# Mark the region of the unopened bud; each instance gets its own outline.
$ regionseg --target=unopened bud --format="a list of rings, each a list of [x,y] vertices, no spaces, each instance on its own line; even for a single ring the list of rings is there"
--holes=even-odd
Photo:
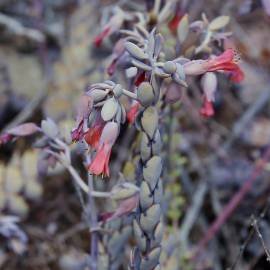
[[[208,101],[214,101],[215,99],[215,95],[214,97],[217,87],[217,78],[215,73],[211,72],[208,72],[204,74],[201,81],[201,85],[204,93]]]

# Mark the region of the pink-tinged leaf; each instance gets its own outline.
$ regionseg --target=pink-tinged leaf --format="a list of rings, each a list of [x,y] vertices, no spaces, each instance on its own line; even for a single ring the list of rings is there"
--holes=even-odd
[[[270,0],[262,0],[263,7],[268,16],[270,16]]]
[[[107,222],[128,214],[130,213],[137,207],[139,199],[138,195],[136,193],[136,195],[121,201],[118,206],[118,207],[115,212],[104,213],[100,215],[100,221],[105,222]]]
[[[40,131],[40,129],[36,124],[32,123],[24,123],[8,130],[6,133],[15,136],[28,136]]]

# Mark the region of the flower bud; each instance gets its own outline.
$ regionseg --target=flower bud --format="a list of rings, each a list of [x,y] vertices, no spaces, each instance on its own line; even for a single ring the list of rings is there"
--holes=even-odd
[[[152,104],[155,98],[152,86],[151,85],[149,82],[142,82],[139,86],[137,92],[138,99],[143,106],[146,107]]]
[[[176,64],[172,61],[168,61],[164,63],[163,70],[167,73],[171,74],[175,72],[176,70]]]
[[[204,93],[208,101],[214,101],[215,99],[215,95],[214,97],[217,87],[217,78],[215,73],[211,72],[208,72],[204,74],[201,81],[201,85]]]

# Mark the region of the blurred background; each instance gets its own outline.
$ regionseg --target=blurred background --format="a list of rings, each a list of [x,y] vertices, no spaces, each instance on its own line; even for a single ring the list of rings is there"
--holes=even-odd
[[[216,116],[207,122],[198,115],[199,96],[193,92],[180,102],[174,104],[171,110],[174,114],[174,126],[172,165],[168,173],[168,183],[165,193],[167,213],[166,217],[165,250],[163,257],[163,269],[248,269],[252,270],[270,269],[267,252],[270,247],[270,213],[268,209],[270,191],[269,178],[270,163],[258,174],[254,173],[255,165],[262,161],[263,153],[268,150],[270,139],[270,1],[264,0],[201,0],[182,0],[183,13],[189,13],[190,21],[199,19],[203,11],[212,19],[222,14],[231,16],[229,28],[233,33],[232,43],[241,55],[240,65],[246,75],[242,84],[234,85],[225,78],[220,78],[218,96],[215,104]],[[0,133],[17,124],[30,121],[39,124],[42,119],[50,117],[58,123],[62,132],[68,137],[74,124],[74,108],[79,96],[90,83],[100,82],[106,79],[105,70],[109,63],[113,40],[106,40],[102,48],[95,48],[93,42],[95,35],[100,32],[102,22],[106,21],[110,9],[117,4],[143,9],[146,3],[151,6],[151,1],[39,0],[0,0]],[[61,166],[57,166],[45,176],[42,168],[38,167],[39,154],[32,146],[35,140],[35,136],[0,146],[0,269],[10,270],[55,269],[84,269],[81,264],[89,248],[89,239],[87,224],[82,220],[81,207],[69,176]],[[128,132],[129,136],[121,136],[115,149],[121,149],[119,156],[114,153],[112,169],[114,177],[123,166],[127,177],[133,178],[131,164],[124,161],[128,158],[128,148],[134,139],[134,129],[127,131],[127,125],[123,132]],[[206,236],[207,230],[219,215],[224,212],[224,208],[236,193],[240,196],[236,209],[220,220],[218,233],[214,229]],[[127,269],[128,249],[123,249],[118,269]],[[240,189],[253,176],[252,187],[248,193]],[[80,165],[81,159],[74,152],[74,163]],[[191,258],[192,250],[200,249],[200,254]],[[107,181],[97,184],[103,188]],[[123,228],[118,223],[116,231]],[[237,267],[232,268],[237,259]],[[21,220],[17,224],[16,216]]]

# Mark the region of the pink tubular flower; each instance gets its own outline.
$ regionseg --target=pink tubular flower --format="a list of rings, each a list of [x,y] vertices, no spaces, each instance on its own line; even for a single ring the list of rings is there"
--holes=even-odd
[[[127,118],[129,123],[132,124],[133,124],[136,118],[136,116],[140,107],[140,103],[136,101],[135,101],[133,105],[131,107],[128,113],[127,114]]]
[[[184,65],[184,70],[186,75],[199,75],[203,74],[207,72],[216,71],[223,71],[227,72],[231,75],[230,79],[235,82],[239,82],[244,79],[244,75],[242,71],[236,62],[240,59],[239,58],[235,53],[233,49],[227,49],[224,53],[211,59],[205,60],[195,60],[188,62]]]
[[[88,168],[89,171],[94,174],[97,175],[109,176],[110,175],[109,170],[109,162],[111,153],[111,149],[117,138],[119,132],[119,128],[117,123],[113,122],[108,122],[104,127],[101,135],[97,149],[97,152],[95,157],[92,161]]]

